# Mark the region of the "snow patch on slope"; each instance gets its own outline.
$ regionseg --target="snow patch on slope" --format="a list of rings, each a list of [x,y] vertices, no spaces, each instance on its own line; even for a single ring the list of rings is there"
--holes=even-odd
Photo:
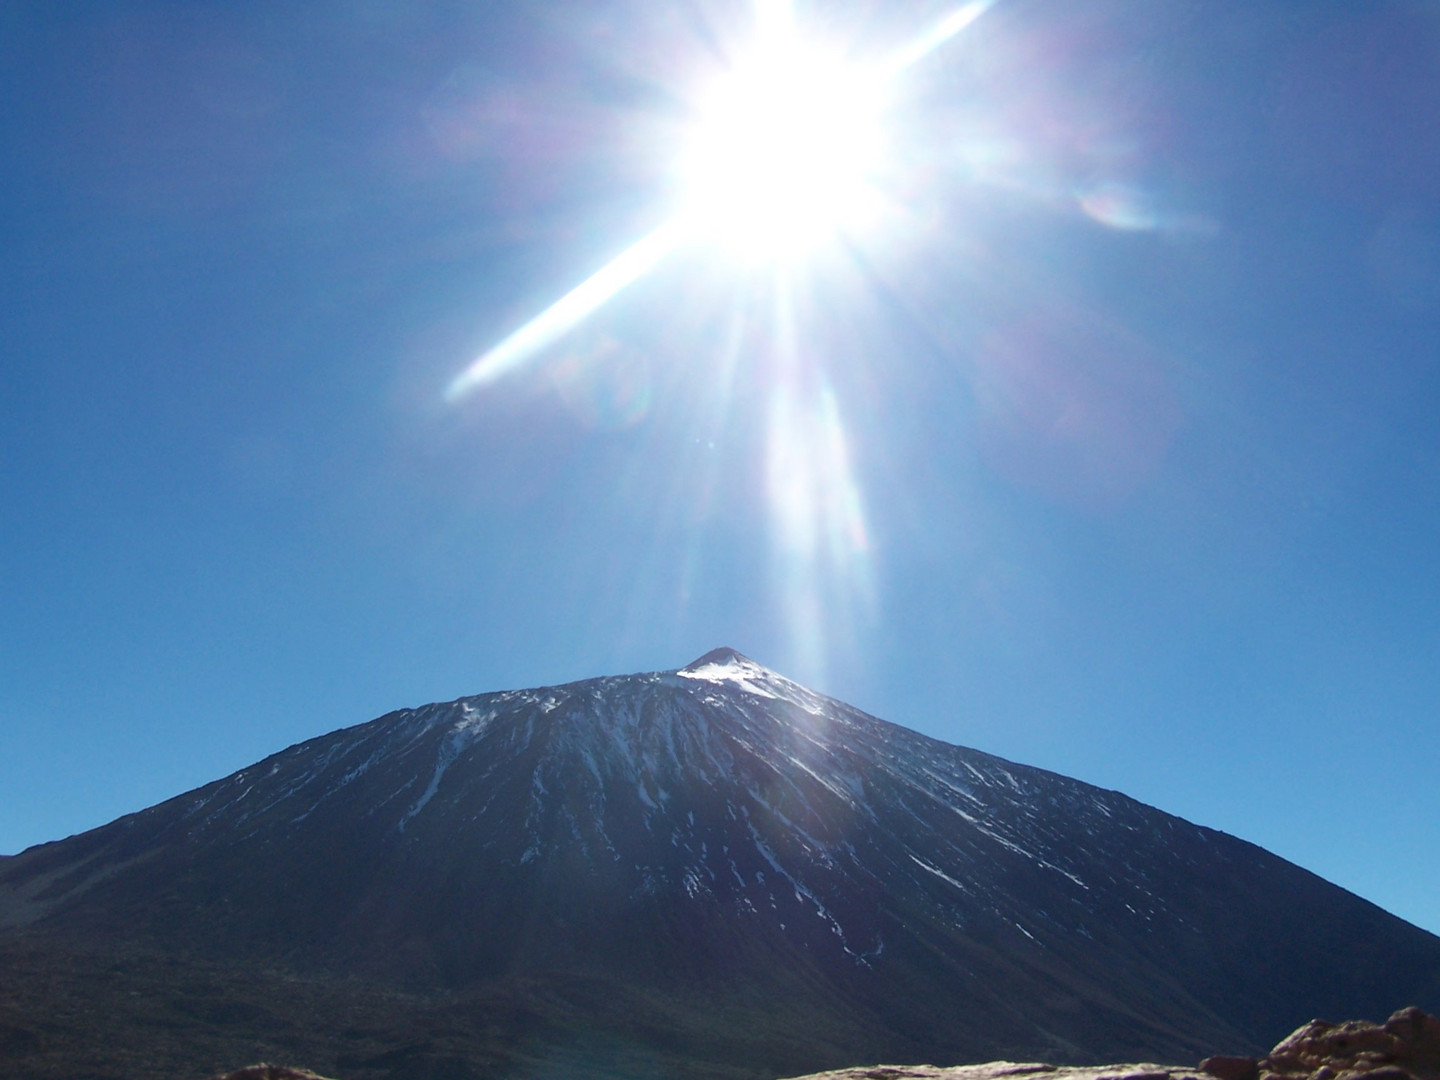
[[[758,665],[748,662],[711,663],[677,672],[680,677],[700,681],[729,684],[756,696],[772,699],[778,697],[762,684],[767,672]]]
[[[398,824],[399,831],[403,832],[408,821],[418,815],[429,803],[437,792],[442,778],[464,748],[480,738],[495,718],[496,713],[493,709],[479,715],[469,703],[461,703],[462,716],[440,742],[433,774],[426,788]]]

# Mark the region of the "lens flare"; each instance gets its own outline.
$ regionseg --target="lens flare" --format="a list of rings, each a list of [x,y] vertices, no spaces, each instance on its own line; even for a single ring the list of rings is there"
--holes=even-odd
[[[853,472],[844,424],[833,391],[825,383],[807,394],[792,386],[782,386],[772,395],[766,467],[773,536],[774,577],[796,662],[815,675],[824,675],[825,660],[836,648],[835,636],[846,633],[871,604],[870,544],[860,489]]]
[[[895,101],[892,82],[970,26],[994,0],[966,2],[898,51],[859,62],[799,31],[789,0],[756,0],[754,39],[713,83],[692,94],[693,122],[674,170],[682,190],[672,216],[469,365],[447,388],[451,401],[519,371],[685,244],[727,252],[732,258],[696,261],[734,274],[744,296],[773,283],[769,342],[756,343],[755,376],[766,390],[765,481],[776,597],[798,670],[820,679],[830,658],[854,645],[853,635],[874,606],[871,542],[844,421],[822,358],[803,346],[792,287],[802,271],[820,271],[824,256],[850,256],[887,209],[880,182],[894,165],[885,120]],[[559,372],[561,386],[588,393],[585,372]],[[614,403],[640,410],[649,402],[636,393]],[[737,325],[756,325],[749,310],[737,310]]]
[[[992,6],[996,0],[973,0],[958,8],[942,19],[928,32],[898,51],[891,57],[882,70],[883,77],[888,79],[898,75],[906,69],[920,62],[966,29]]]
[[[452,381],[446,392],[447,399],[452,401],[519,368],[535,355],[567,334],[626,287],[645,275],[682,242],[684,223],[677,219],[666,223],[631,246],[536,317],[475,360],[469,367]]]
[[[700,99],[696,128],[679,168],[688,190],[682,210],[471,363],[445,390],[450,402],[517,371],[698,234],[722,242],[753,260],[784,260],[810,248],[818,239],[868,223],[880,203],[872,179],[886,157],[882,116],[887,84],[970,26],[995,0],[978,0],[962,5],[909,45],[876,65],[851,64],[816,47],[799,34],[788,0],[757,0],[755,48]]]

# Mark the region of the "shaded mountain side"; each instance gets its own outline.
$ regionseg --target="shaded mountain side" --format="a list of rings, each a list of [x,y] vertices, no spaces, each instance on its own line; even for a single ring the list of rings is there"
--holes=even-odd
[[[0,861],[0,946],[25,952],[39,971],[55,956],[54,1000],[104,1004],[78,977],[83,957],[123,950],[219,977],[223,999],[229,967],[280,988],[298,971],[332,1011],[376,999],[408,1001],[365,1066],[373,1075],[418,1076],[403,1060],[406,1025],[454,1040],[454,1075],[517,1075],[567,1046],[619,1046],[668,1075],[769,1077],[862,1060],[1188,1060],[1217,1045],[1253,1053],[1311,1015],[1382,1015],[1409,1001],[1440,1006],[1440,940],[1256,847],[1089,785],[921,736],[809,691],[727,649],[676,670],[487,695],[407,710],[297,745],[235,774],[113,824]],[[348,1054],[340,1027],[321,1056],[280,1055],[322,1068]],[[11,1023],[27,1031],[48,1007],[32,994]],[[177,1043],[211,1037],[178,1019]],[[264,1017],[234,1031],[269,1038]]]
[[[841,1036],[801,1002],[760,1013],[682,1008],[644,987],[628,987],[611,980],[518,977],[465,992],[416,994],[353,979],[292,971],[244,960],[218,963],[144,950],[78,951],[12,942],[0,946],[0,1075],[9,1080],[151,1080],[155,1077],[201,1077],[256,1059],[302,1061],[323,1074],[354,1080],[484,1080],[571,1075],[610,1080],[668,1076],[681,1080],[759,1080],[822,1064],[837,1065],[857,1060],[825,1039]]]

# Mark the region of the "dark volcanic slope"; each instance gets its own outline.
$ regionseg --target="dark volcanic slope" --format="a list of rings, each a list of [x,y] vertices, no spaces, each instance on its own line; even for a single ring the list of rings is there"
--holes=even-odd
[[[110,825],[0,862],[0,919],[28,949],[133,946],[223,967],[232,958],[360,978],[365,984],[447,995],[451,1028],[483,1026],[493,1047],[619,1031],[672,1057],[752,1076],[877,1060],[1181,1060],[1218,1048],[1259,1049],[1313,1015],[1384,1015],[1402,1004],[1440,1005],[1440,940],[1252,845],[1171,817],[1119,794],[930,739],[812,693],[724,649],[678,672],[597,679],[556,688],[489,694],[397,713],[293,747],[237,774]],[[514,1002],[563,1001],[539,1023]]]

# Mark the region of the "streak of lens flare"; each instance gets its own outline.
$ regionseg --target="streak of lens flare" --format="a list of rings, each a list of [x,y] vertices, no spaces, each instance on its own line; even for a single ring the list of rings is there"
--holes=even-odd
[[[893,54],[881,69],[882,78],[893,78],[927,57],[970,26],[994,4],[996,0],[973,0],[958,8],[941,20],[927,33]]]
[[[535,355],[567,334],[626,287],[645,275],[682,243],[685,237],[686,222],[676,217],[668,221],[632,245],[541,313],[478,358],[450,384],[446,392],[447,400],[453,401],[520,368]]]
[[[767,491],[775,532],[773,552],[776,583],[796,663],[815,674],[823,674],[824,661],[834,650],[836,635],[846,635],[873,603],[870,542],[860,489],[853,472],[845,430],[833,390],[825,384],[807,394],[794,387],[781,386],[772,396],[766,459]]]
[[[774,388],[770,395],[766,453],[766,483],[773,534],[774,583],[796,664],[816,678],[824,675],[825,660],[850,640],[859,620],[873,605],[871,546],[860,487],[852,466],[849,442],[837,398],[820,366],[798,340],[797,315],[790,281],[782,276],[776,281],[773,338]]]
[[[1146,232],[1179,235],[1210,236],[1217,231],[1215,222],[1199,215],[1162,212],[1153,196],[1141,189],[1126,185],[1107,183],[1076,193],[1075,200],[1081,211],[1092,220],[1108,228],[1123,232]]]
[[[1159,218],[1142,193],[1132,188],[1110,184],[1077,194],[1077,202],[1083,212],[1093,220],[1110,228],[1125,232],[1152,231],[1159,226]]]

